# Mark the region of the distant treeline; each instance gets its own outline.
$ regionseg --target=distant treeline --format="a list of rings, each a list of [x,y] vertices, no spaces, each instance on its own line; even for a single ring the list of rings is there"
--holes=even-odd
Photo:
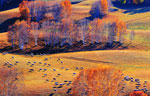
[[[150,0],[117,0],[115,1],[119,1],[123,4],[150,4]]]

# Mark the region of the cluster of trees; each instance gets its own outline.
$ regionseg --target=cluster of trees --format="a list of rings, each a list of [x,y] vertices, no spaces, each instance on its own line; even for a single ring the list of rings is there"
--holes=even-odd
[[[72,95],[75,96],[123,96],[127,94],[126,92],[125,94],[125,90],[126,88],[124,86],[125,83],[123,81],[123,76],[121,72],[120,71],[116,71],[114,68],[107,66],[101,66],[97,68],[94,68],[82,70],[74,81],[72,85]]]
[[[25,47],[23,46],[29,44],[34,41],[34,45],[37,46],[39,41],[43,41],[45,42],[45,46],[53,46],[51,47],[59,46],[63,46],[66,44],[72,45],[76,42],[81,41],[85,44],[98,43],[102,42],[106,42],[112,45],[114,41],[119,41],[117,42],[123,43],[123,34],[125,33],[126,29],[126,25],[124,22],[117,20],[115,21],[105,22],[101,19],[98,17],[101,16],[107,15],[109,9],[107,0],[100,0],[100,5],[96,5],[98,6],[96,7],[100,9],[95,9],[94,5],[92,6],[91,11],[93,15],[96,14],[96,10],[99,10],[97,17],[92,21],[91,21],[87,19],[83,19],[76,22],[75,21],[71,19],[72,10],[71,3],[69,0],[65,0],[60,2],[51,2],[46,4],[44,1],[38,1],[23,1],[20,5],[19,7],[21,15],[24,19],[23,21],[17,21],[16,23],[9,27],[9,33],[8,38],[9,36],[9,42],[11,42],[13,49],[15,45],[19,45],[19,48],[22,49]],[[98,3],[93,3],[96,4]]]
[[[123,4],[130,4],[128,3],[133,4],[140,4],[145,3],[146,4],[150,4],[150,1],[148,0],[116,0],[119,1]]]
[[[38,45],[38,40],[43,40],[45,43],[45,45],[53,46],[53,47],[57,45],[62,46],[66,44],[67,43],[71,46],[74,42],[81,41],[84,43],[82,44],[93,43],[108,42],[109,44],[113,44],[113,41],[117,41],[121,43],[123,43],[123,36],[126,30],[126,26],[124,22],[120,21],[116,21],[107,23],[104,23],[101,19],[97,18],[90,22],[90,21],[86,19],[80,21],[78,22],[80,23],[76,24],[69,18],[67,18],[63,20],[63,22],[48,21],[46,20],[39,24],[38,22],[33,22],[29,23],[25,21],[18,21],[9,28],[9,40],[11,43],[13,48],[15,44],[16,45],[19,45],[19,49],[23,49],[25,44],[29,44],[32,40],[35,43],[33,44]],[[40,35],[41,34],[44,36],[40,37]]]
[[[91,8],[90,13],[93,18],[102,18],[102,17],[107,15],[108,14],[110,9],[112,5],[111,1],[112,2],[111,0],[99,0],[93,3]]]
[[[64,18],[68,18],[71,14],[72,9],[71,4],[72,3],[68,0],[65,0],[61,2],[56,1],[52,1],[46,2],[39,0],[35,1],[24,1],[19,5],[19,9],[22,17],[26,20],[31,21],[29,20],[38,22],[45,18],[50,18],[58,22],[62,20]]]

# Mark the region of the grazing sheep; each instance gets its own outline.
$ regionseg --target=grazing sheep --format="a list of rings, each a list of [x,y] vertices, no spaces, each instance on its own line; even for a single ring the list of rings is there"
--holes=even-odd
[[[19,63],[19,61],[14,62],[17,63]]]
[[[39,64],[42,64],[42,62],[39,62]]]
[[[42,69],[41,67],[39,70],[39,73]]]
[[[62,75],[58,73],[57,75],[59,76]]]
[[[135,82],[139,83],[141,81],[139,79],[135,79]]]
[[[36,61],[35,61],[32,63],[36,63]]]
[[[76,67],[76,71],[77,70],[80,68]]]
[[[61,85],[56,88],[63,88],[63,86]]]
[[[58,58],[57,61],[60,61],[60,58]]]
[[[140,86],[136,86],[136,89],[139,89]]]
[[[33,67],[35,65],[33,64],[32,63],[30,67]]]
[[[43,72],[47,71],[47,69],[44,69]]]
[[[30,61],[26,64],[29,65],[31,62]]]
[[[35,70],[33,69],[29,69],[28,73],[29,72],[33,72]]]
[[[64,82],[69,82],[66,80],[64,80]]]
[[[56,78],[53,78],[53,80],[56,80]]]
[[[69,94],[71,92],[71,88],[69,88],[66,93]]]
[[[65,85],[65,83],[60,83],[61,86]]]
[[[43,59],[46,61],[49,59],[47,58]]]
[[[73,74],[74,75],[76,75],[75,71]]]
[[[44,63],[44,66],[48,65],[46,64],[48,63]]]
[[[51,64],[48,64],[48,66],[51,66]]]
[[[82,70],[85,68],[83,67],[79,68]]]
[[[14,59],[14,56],[12,56],[12,59]]]
[[[46,77],[48,75],[46,74],[45,74],[41,77]]]
[[[130,79],[130,77],[129,76],[125,76],[124,79],[124,80],[129,81]]]
[[[144,83],[147,83],[147,81],[144,81]]]
[[[66,70],[69,70],[67,67]]]
[[[46,79],[46,82],[49,82],[49,79]]]
[[[59,85],[59,83],[57,82],[55,82],[55,85]]]

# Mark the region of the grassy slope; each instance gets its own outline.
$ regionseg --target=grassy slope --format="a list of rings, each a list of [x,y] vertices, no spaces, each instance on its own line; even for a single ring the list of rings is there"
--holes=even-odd
[[[149,65],[150,59],[150,52],[140,51],[119,50],[111,50],[109,51],[93,51],[89,52],[89,51],[84,52],[66,53],[50,55],[42,56],[36,56],[32,57],[28,56],[23,56],[11,54],[4,55],[0,54],[1,65],[8,61],[14,64],[15,61],[19,61],[19,64],[14,66],[24,73],[24,80],[26,87],[23,91],[28,91],[36,93],[51,92],[54,82],[50,82],[46,83],[45,80],[47,79],[52,80],[52,78],[56,77],[58,81],[58,82],[63,83],[64,80],[71,80],[71,81],[76,77],[71,75],[74,72],[78,73],[80,71],[75,69],[77,67],[91,68],[102,64],[107,65],[113,66],[119,69],[123,70],[124,74],[129,76],[133,76],[134,78],[138,78],[143,81],[144,80],[146,80],[150,82],[150,77],[149,79],[150,73],[150,63]],[[30,67],[30,66],[26,64],[28,61],[32,62],[36,61],[37,62],[33,67]],[[46,68],[48,70],[45,72],[38,72],[39,68],[43,68],[42,69]],[[49,67],[43,65],[45,64],[38,64],[38,62],[46,63],[49,64],[50,62],[51,66]],[[33,73],[29,73],[28,70],[32,68],[35,70]],[[60,58],[63,63],[63,64],[56,60]],[[49,75],[46,77],[42,77],[45,73]],[[58,73],[63,74],[59,77],[57,77],[55,76],[57,76]],[[15,59],[11,59],[11,55],[15,57]],[[48,61],[44,61],[45,58],[48,58]],[[65,70],[66,68],[70,69],[67,71]],[[54,73],[53,69],[57,69]],[[62,68],[60,67],[64,67],[65,69],[60,69]],[[67,88],[65,89],[70,88],[65,86],[65,87]],[[61,88],[59,91],[62,92]],[[64,92],[67,90],[63,91]]]
[[[44,56],[40,57],[41,56],[29,57],[28,56],[12,55],[16,57],[13,61],[11,58],[12,54],[9,54],[5,56],[0,55],[1,60],[0,65],[4,64],[4,62],[8,61],[12,63],[16,62],[14,61],[19,61],[20,63],[16,66],[19,70],[24,72],[26,89],[25,91],[28,90],[32,91],[41,92],[45,91],[47,92],[52,89],[52,87],[54,83],[45,83],[45,79],[49,78],[51,80],[54,76],[55,78],[57,73],[62,73],[62,76],[58,77],[58,82],[62,82],[67,79],[68,80],[72,80],[76,77],[72,76],[73,71],[74,72],[78,73],[79,71],[80,70],[75,70],[75,67],[81,67],[88,68],[95,67],[100,64],[108,64],[116,67],[117,68],[121,68],[126,75],[132,76],[136,78],[139,78],[143,80],[147,80],[150,81],[150,78],[148,78],[150,75],[150,63],[149,65],[150,59],[150,52],[148,51],[138,51],[120,50],[116,50],[114,51],[97,51],[85,52],[69,53],[59,54]],[[119,11],[110,14],[116,16],[116,14],[121,19],[125,21],[129,21],[133,20],[132,21],[127,24],[131,25],[130,29],[146,29],[144,28],[140,28],[137,26],[148,26],[150,18],[145,16],[150,15],[150,13],[149,12],[131,15],[122,13],[124,10],[119,9]],[[76,19],[80,19],[86,17],[84,16],[89,16],[88,11],[89,13],[91,2],[93,0],[85,0],[79,4],[73,5],[73,17]],[[143,45],[141,46],[147,46],[143,48],[145,49],[149,49],[149,40],[149,31],[137,30],[135,34],[139,34],[135,37],[133,48],[135,46],[140,47],[139,44]],[[10,18],[17,16],[18,12],[19,12],[17,8],[13,10],[6,11],[4,12],[0,12],[0,23]],[[27,64],[25,63],[29,61],[35,61],[39,62],[40,61],[49,63],[53,66],[49,67],[46,67],[42,65],[35,64],[34,68],[36,72],[30,73],[26,72],[30,69],[29,65],[25,65]],[[0,33],[0,45],[4,43],[1,42],[3,42],[7,43],[7,33]],[[45,72],[38,72],[36,71],[40,68],[46,68],[49,70]],[[43,61],[45,57],[49,57],[51,56],[52,58],[53,59],[47,61]],[[60,64],[57,60],[56,62],[57,58],[62,58],[63,63],[65,64]],[[42,75],[45,73],[49,74],[48,75],[48,77],[44,77],[43,79]],[[63,69],[60,68],[62,67],[69,68],[69,70],[67,71]],[[51,71],[54,67],[57,71],[55,72]],[[134,20],[136,18],[141,18],[143,19]]]

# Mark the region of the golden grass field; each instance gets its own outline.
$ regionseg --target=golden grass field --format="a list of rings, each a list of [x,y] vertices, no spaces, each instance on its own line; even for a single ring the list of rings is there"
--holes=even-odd
[[[123,71],[125,77],[126,76],[131,76],[134,78],[138,78],[142,81],[146,81],[150,82],[150,77],[149,79],[150,73],[150,63],[149,65],[150,59],[150,51],[146,52],[144,51],[140,51],[120,50],[111,50],[107,51],[92,51],[80,52],[68,53],[54,54],[42,56],[38,55],[34,56],[35,57],[19,55],[11,54],[4,55],[0,54],[1,65],[5,63],[5,62],[9,62],[13,64],[17,61],[19,61],[18,65],[14,65],[19,71],[23,72],[24,76],[24,80],[25,86],[24,91],[27,92],[27,91],[36,94],[47,94],[54,91],[53,90],[54,82],[51,82],[52,78],[56,78],[55,82],[64,83],[64,80],[73,81],[74,79],[77,75],[80,71],[79,69],[77,71],[76,67],[82,68],[81,67],[85,68],[83,69],[96,67],[99,65],[108,65],[113,66],[118,69]],[[58,90],[58,93],[63,93],[67,91],[67,88],[71,87],[69,86],[65,86],[65,88]],[[44,72],[43,71],[43,70],[39,72],[38,70],[41,68],[44,69],[44,68],[48,70]],[[44,63],[51,64],[51,66],[44,66]],[[34,69],[34,72],[29,72],[28,73],[29,69]],[[29,66],[34,63],[32,62],[36,62],[34,66],[32,67]],[[29,61],[31,62],[31,64],[27,65],[28,60]],[[47,76],[45,77],[41,77],[45,74],[47,74]],[[44,61],[45,58],[48,58],[48,61]],[[57,78],[57,74],[62,74],[58,77]],[[46,79],[49,79],[49,82],[46,82]],[[76,75],[73,75],[74,72],[77,73]],[[12,56],[14,56],[14,59],[12,59]],[[58,58],[60,58],[60,61],[58,61]],[[39,62],[43,62],[40,65]],[[61,67],[65,67],[62,70]],[[70,70],[66,70],[67,67]],[[57,69],[54,72],[53,69]],[[150,86],[147,87],[150,88]],[[62,61],[63,63],[60,62]]]
[[[150,45],[150,32],[149,28],[150,16],[150,12],[146,12],[132,15],[128,13],[122,13],[126,10],[120,9],[118,11],[111,13],[110,12],[110,16],[118,17],[122,20],[126,22],[131,26],[128,30],[128,34],[132,29],[136,29],[136,34],[135,38],[132,43],[131,48],[126,50],[113,50],[91,51],[76,52],[66,53],[54,54],[42,56],[37,55],[33,57],[29,56],[10,54],[4,55],[0,54],[0,63],[1,67],[5,62],[10,62],[14,65],[15,61],[19,61],[19,64],[14,66],[18,69],[18,70],[23,72],[24,76],[24,82],[25,84],[24,93],[28,94],[32,93],[37,94],[41,94],[46,95],[52,92],[53,92],[53,90],[54,82],[51,82],[52,78],[56,77],[57,81],[63,84],[64,80],[73,81],[74,79],[80,71],[81,70],[76,70],[76,67],[80,67],[89,68],[96,67],[99,65],[108,65],[113,66],[118,69],[122,70],[125,75],[131,76],[135,78],[138,78],[143,81],[146,80],[150,82],[150,50],[149,51]],[[73,5],[73,14],[72,18],[78,20],[83,18],[89,16],[88,12],[89,12],[91,4],[94,0],[83,0],[83,2],[76,4]],[[0,24],[6,20],[14,17],[19,16],[19,10],[18,8],[10,10],[1,12],[0,13]],[[7,46],[10,45],[7,41],[7,32],[3,33],[0,33],[0,48],[3,48],[4,44]],[[58,90],[58,93],[65,93],[70,86],[64,86],[65,88]],[[26,63],[29,61],[32,62],[36,61],[35,65],[32,67]],[[40,68],[44,69],[45,68],[48,70],[44,72],[37,72]],[[52,65],[48,67],[43,65],[43,63],[51,64]],[[34,68],[34,72],[28,72],[30,68]],[[129,42],[129,37],[127,36],[126,44],[126,46]],[[63,63],[61,63],[58,60],[59,57]],[[73,72],[78,73],[74,76],[73,77]],[[58,73],[62,74],[58,77],[55,76],[57,76]],[[45,77],[41,77],[45,74],[47,74],[47,76]],[[51,80],[48,82],[46,82],[46,78],[47,79]],[[139,28],[139,26],[144,26],[144,28]],[[48,60],[44,61],[45,58],[48,58]],[[149,86],[148,87],[150,91],[150,84],[149,82]],[[13,56],[16,58],[12,59],[12,57]],[[39,62],[43,62],[40,65]],[[61,67],[65,67],[62,70]],[[67,67],[70,70],[66,70]],[[53,69],[57,69],[54,72]],[[25,93],[28,91],[30,93]],[[142,30],[145,29],[147,30]]]

